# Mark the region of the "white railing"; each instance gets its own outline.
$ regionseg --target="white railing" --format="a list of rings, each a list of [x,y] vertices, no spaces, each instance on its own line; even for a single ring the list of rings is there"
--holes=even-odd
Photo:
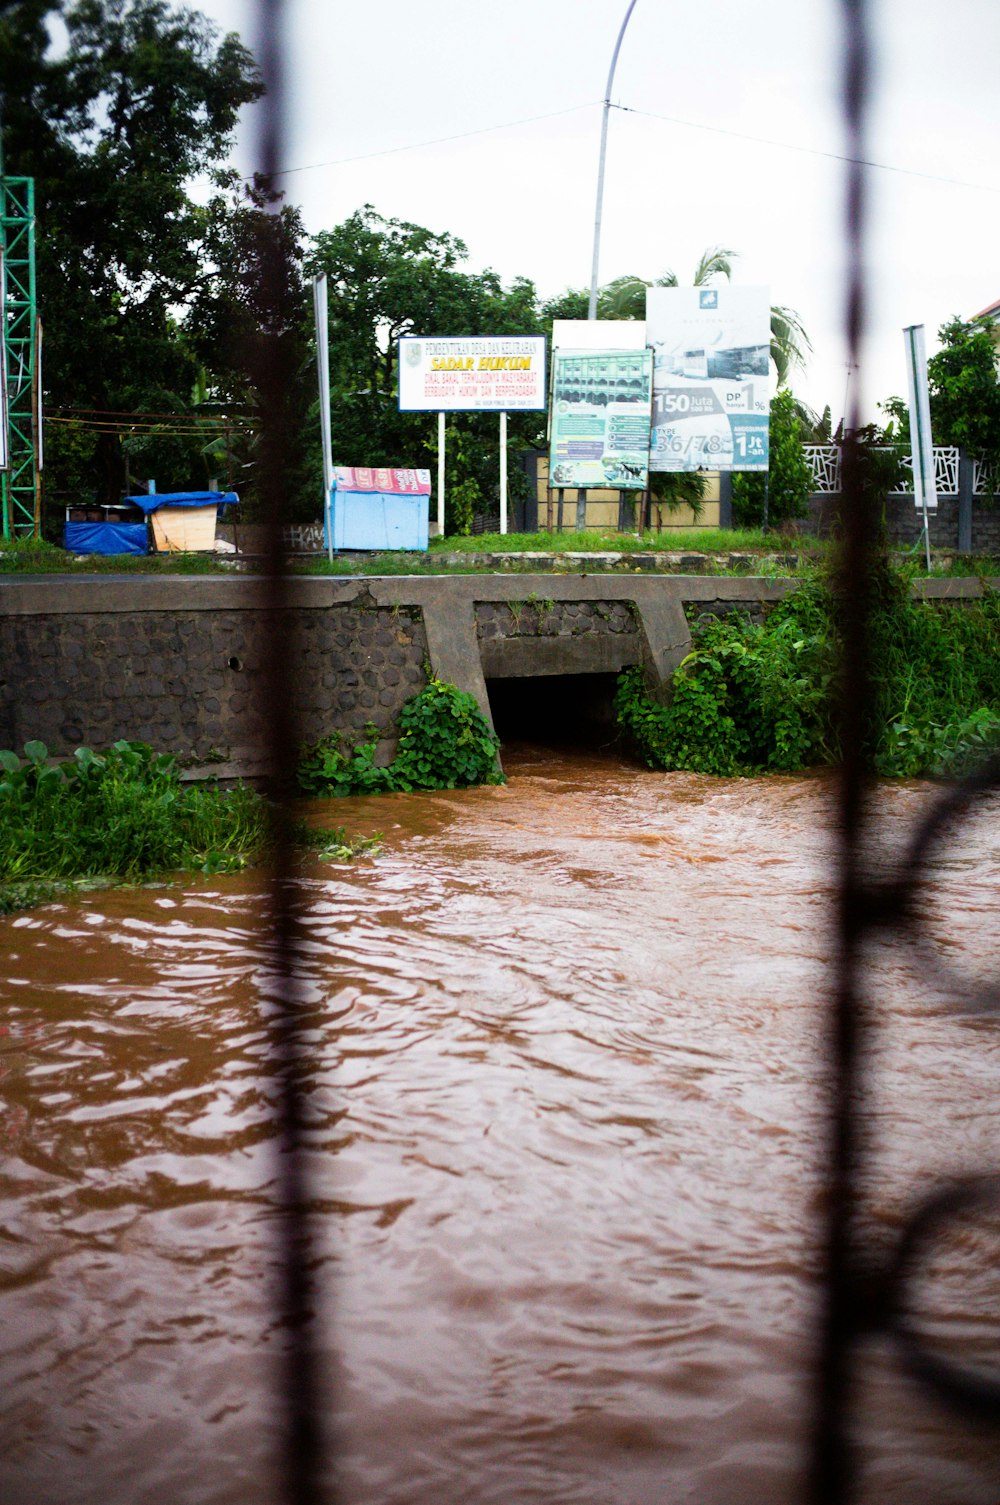
[[[805,445],[804,450],[805,456],[811,468],[813,477],[813,494],[838,494],[840,489],[841,452],[838,445]]]
[[[813,473],[813,494],[838,494],[841,486],[841,451],[839,445],[806,445],[804,451]],[[957,496],[959,491],[959,449],[955,447],[934,446],[934,456],[936,489],[940,496]],[[904,477],[892,490],[893,495],[913,495],[912,477]],[[989,485],[981,485],[978,470],[974,480],[974,494],[985,494]],[[908,472],[912,473],[912,462],[909,455],[902,455],[900,460]]]
[[[1000,475],[984,461],[976,459],[972,461],[973,467],[973,496],[979,496],[991,495],[1000,490]]]

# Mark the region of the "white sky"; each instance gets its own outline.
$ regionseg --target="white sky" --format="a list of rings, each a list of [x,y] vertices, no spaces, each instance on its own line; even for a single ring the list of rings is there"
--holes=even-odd
[[[311,233],[331,227],[368,201],[381,213],[460,236],[470,250],[469,270],[493,267],[507,283],[520,273],[533,279],[542,297],[589,284],[601,107],[612,51],[628,0],[289,0],[290,134],[285,185]],[[733,281],[769,285],[772,300],[798,310],[815,351],[792,385],[812,406],[843,414],[847,373],[842,337],[842,164],[821,154],[844,152],[838,98],[838,0],[638,0],[623,42],[611,98],[631,112],[611,112],[600,268],[601,282],[627,272],[651,279],[671,267],[687,282],[703,248],[722,244],[739,254]],[[861,377],[866,408],[905,388],[902,328],[923,322],[933,353],[938,326],[956,313],[967,318],[1000,297],[1000,0],[871,0],[877,43],[875,93],[868,157],[903,171],[870,170],[870,335]],[[189,1],[254,46],[254,7],[246,0]],[[246,121],[236,165],[249,172],[255,152],[253,120]]]

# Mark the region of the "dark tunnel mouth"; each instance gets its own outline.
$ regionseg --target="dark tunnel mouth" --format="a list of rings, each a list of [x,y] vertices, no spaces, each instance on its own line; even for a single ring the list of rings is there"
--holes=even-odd
[[[501,744],[515,743],[554,748],[621,749],[613,704],[619,674],[603,672],[599,673],[487,678],[486,686],[495,728]]]

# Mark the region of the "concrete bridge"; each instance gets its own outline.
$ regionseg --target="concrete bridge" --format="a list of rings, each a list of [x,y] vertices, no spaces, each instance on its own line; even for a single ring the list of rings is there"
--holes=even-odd
[[[26,740],[40,738],[58,756],[80,745],[105,746],[121,737],[140,740],[225,776],[257,773],[268,707],[260,699],[263,634],[278,630],[286,640],[301,738],[308,742],[337,731],[356,741],[372,723],[380,734],[382,756],[391,756],[399,710],[434,675],[472,693],[501,733],[531,738],[532,721],[544,713],[570,720],[591,691],[630,664],[642,664],[652,690],[663,687],[691,646],[690,617],[740,610],[756,617],[797,586],[797,580],[744,577],[537,574],[398,577],[301,577],[289,582],[289,602],[279,623],[268,622],[265,581],[255,577],[11,576],[0,582],[0,746],[20,750]],[[979,580],[923,581],[920,593],[964,598],[982,593]],[[545,687],[542,695],[528,695],[531,682]]]

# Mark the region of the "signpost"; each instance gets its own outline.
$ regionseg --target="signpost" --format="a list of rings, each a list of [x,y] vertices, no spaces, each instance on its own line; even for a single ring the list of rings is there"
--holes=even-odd
[[[768,289],[759,287],[648,288],[646,337],[654,352],[653,399],[650,469],[654,471],[767,471],[768,465],[770,313]]]
[[[500,532],[507,533],[507,411],[544,411],[546,406],[545,365],[545,341],[543,337],[468,337],[402,336],[399,341],[399,411],[438,411],[438,532],[444,534],[445,412],[496,411],[500,419],[499,445]]]
[[[327,282],[325,273],[313,278],[313,292],[317,347],[317,361],[322,451],[324,505],[324,530],[327,536],[328,558],[332,560],[333,547],[332,543],[333,531],[330,522],[331,497],[333,481],[329,371],[329,336]]]

